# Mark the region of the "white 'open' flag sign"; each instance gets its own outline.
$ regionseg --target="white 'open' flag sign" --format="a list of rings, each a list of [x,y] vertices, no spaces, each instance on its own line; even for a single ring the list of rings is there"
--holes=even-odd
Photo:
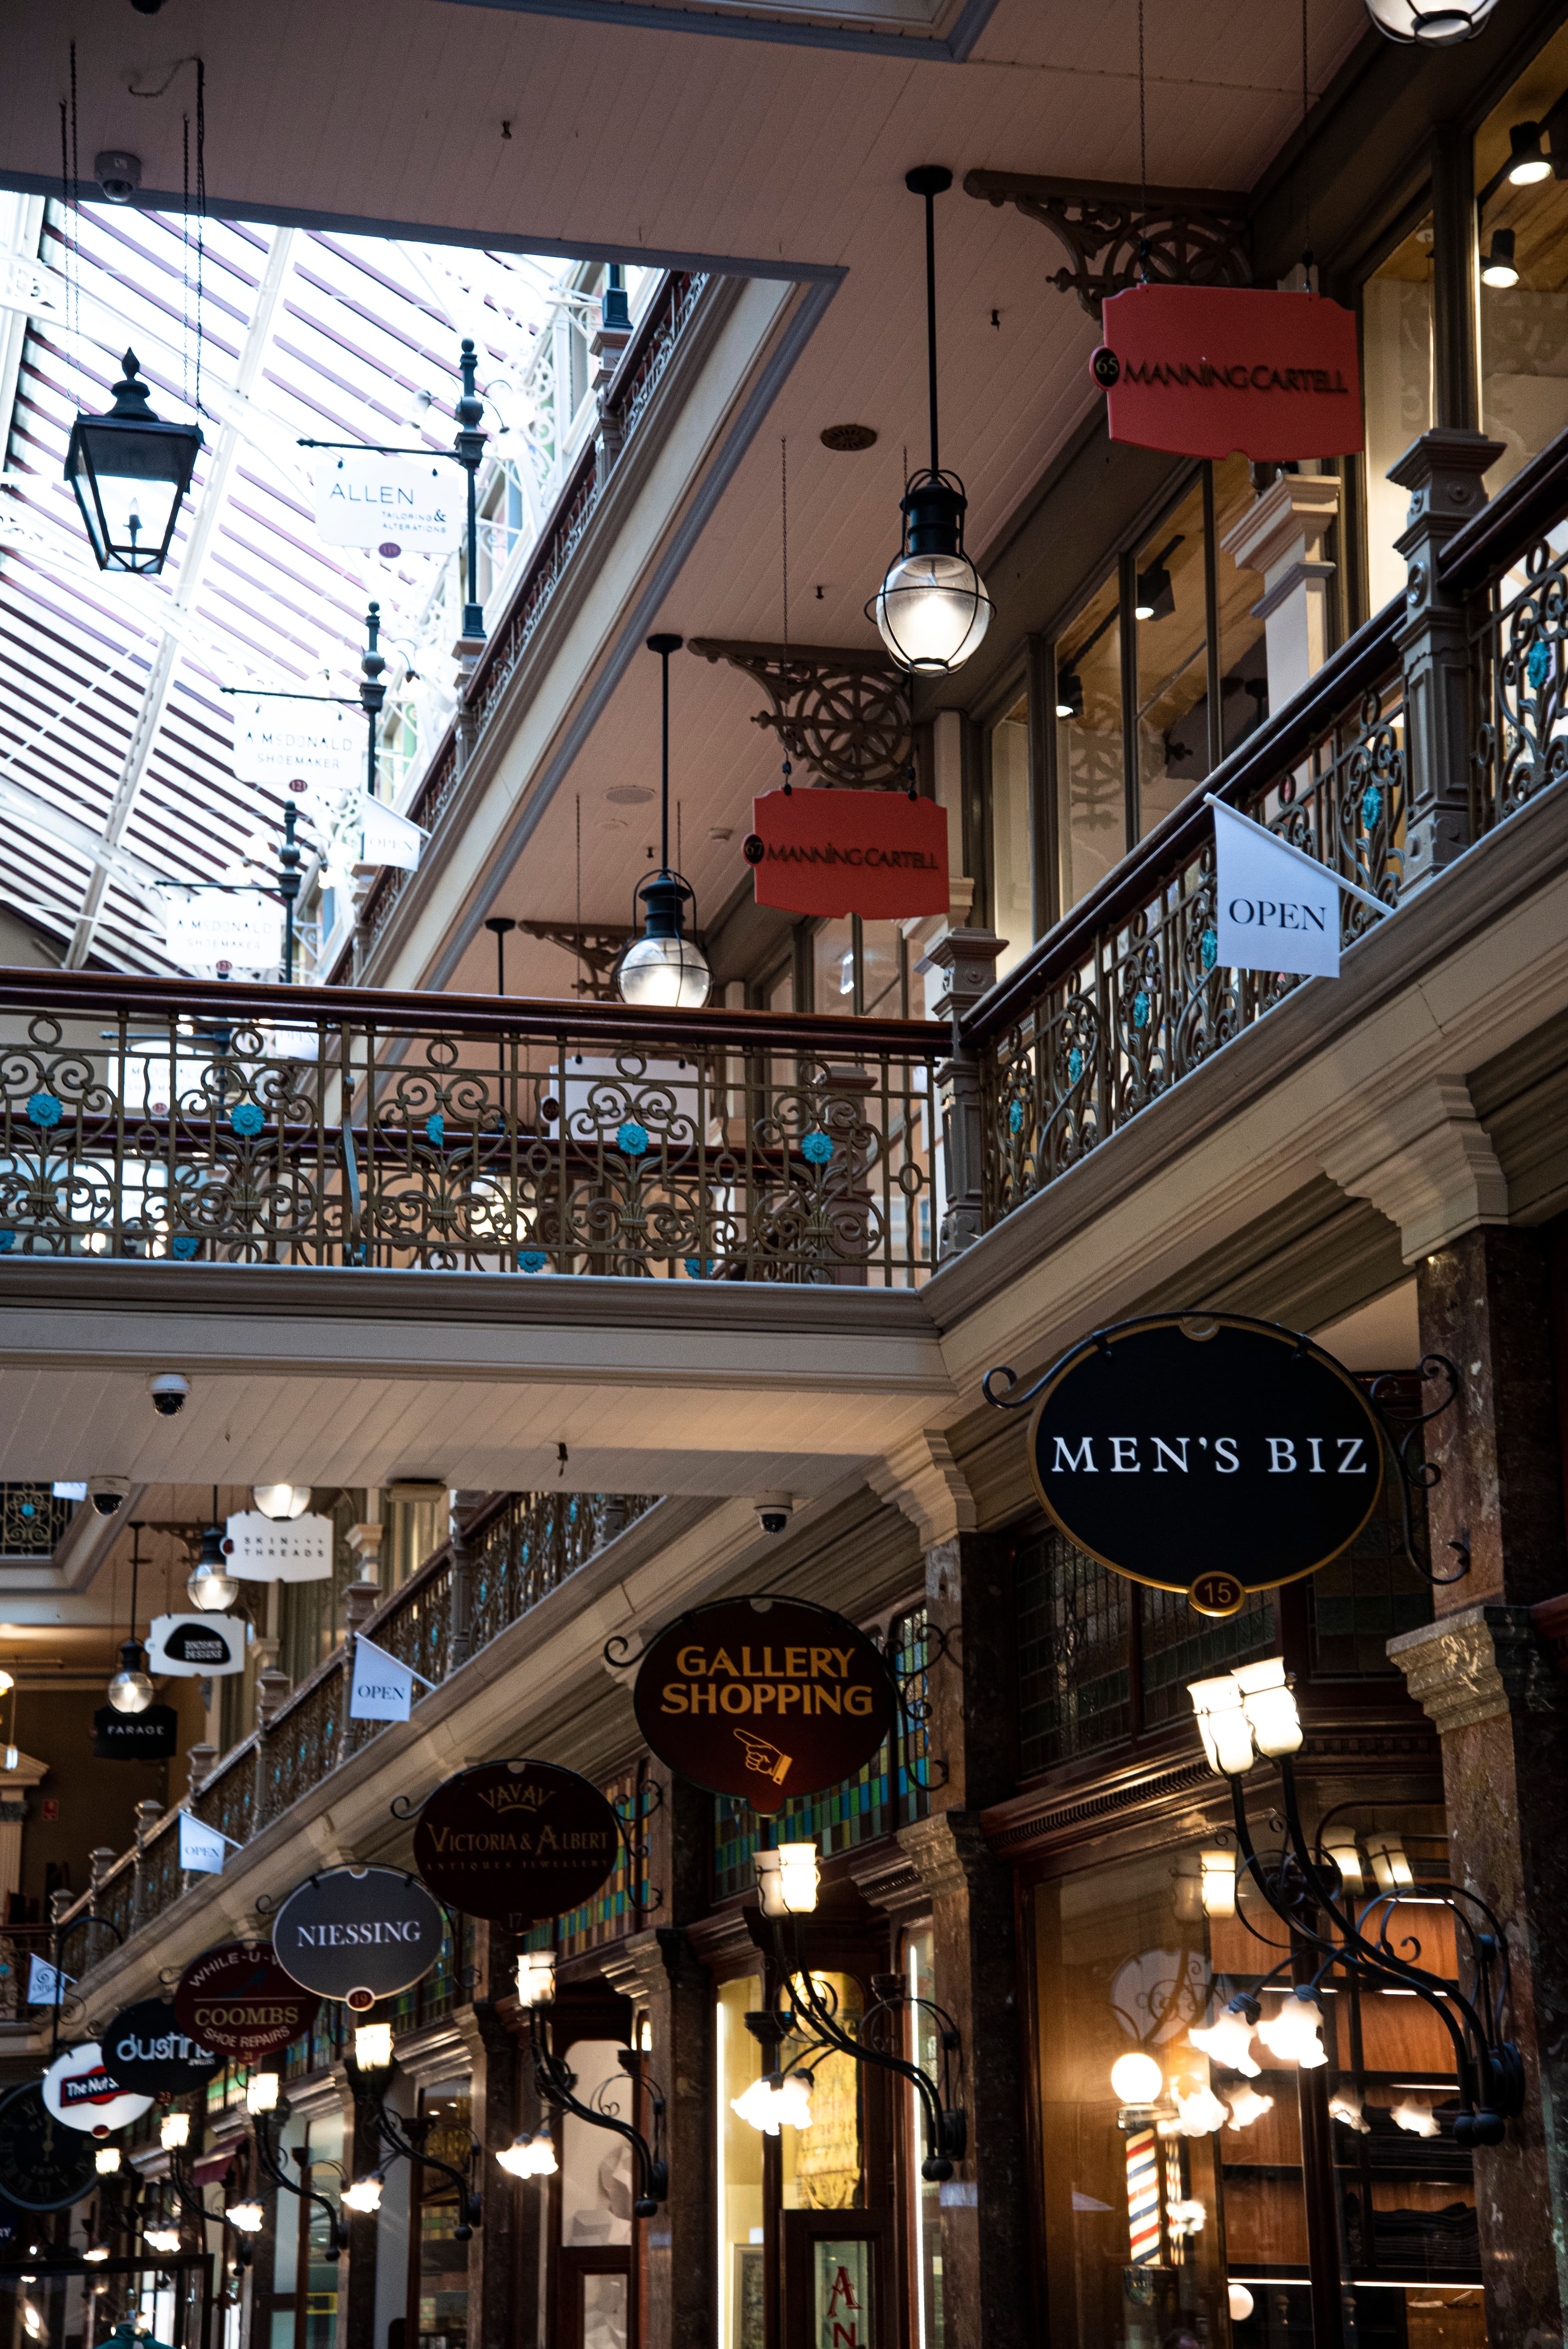
[[[359,1633],[354,1641],[354,1666],[350,1694],[349,1718],[362,1720],[407,1721],[410,1716],[415,1680],[428,1689],[435,1684]]]
[[[1216,963],[1222,967],[1305,976],[1338,977],[1340,951],[1339,893],[1344,890],[1382,916],[1394,908],[1208,793],[1204,796],[1213,814],[1216,853]]]

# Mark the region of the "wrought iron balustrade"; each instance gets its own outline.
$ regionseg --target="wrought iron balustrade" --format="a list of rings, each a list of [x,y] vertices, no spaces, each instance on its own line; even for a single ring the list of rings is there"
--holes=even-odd
[[[0,1255],[94,1255],[128,1258],[912,1286],[931,1269],[936,1225],[933,1082],[945,1032],[929,1022],[642,1012],[617,1006],[527,1004],[342,989],[185,984],[64,973],[0,977]]]
[[[1298,978],[1229,970],[1217,963],[1213,819],[1202,796],[1207,790],[1392,906],[1568,771],[1568,435],[1522,470],[1493,502],[1476,513],[1485,443],[1453,453],[1470,435],[1427,436],[1463,525],[1433,520],[1429,543],[1411,557],[1409,590],[1341,647],[1294,701],[1253,734],[963,1019],[962,1044],[978,1067],[984,1217],[988,1228],[1062,1174],[1305,983]],[[1377,916],[1342,894],[1342,947],[1378,926]],[[1420,442],[1396,471],[1408,481]],[[1451,782],[1469,761],[1470,790]],[[1437,493],[1411,509],[1430,515]]]

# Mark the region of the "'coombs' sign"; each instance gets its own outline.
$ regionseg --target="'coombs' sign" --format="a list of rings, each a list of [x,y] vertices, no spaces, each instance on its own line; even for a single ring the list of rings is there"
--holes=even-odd
[[[887,1664],[871,1640],[846,1618],[806,1602],[763,1597],[723,1601],[694,1609],[659,1635],[639,1663],[634,1703],[639,1728],[653,1752],[685,1777],[712,1791],[743,1798],[760,1813],[776,1813],[789,1802],[854,1775],[877,1753],[892,1727],[896,1692]]]
[[[1346,1549],[1377,1505],[1384,1470],[1380,1423],[1364,1393],[1343,1366],[1308,1339],[1275,1325],[1223,1315],[1155,1316],[1101,1330],[1069,1353],[1048,1375],[1030,1426],[1029,1456],[1036,1490],[1051,1518],[1078,1548],[1128,1578],[1186,1594],[1200,1613],[1234,1613],[1249,1594],[1310,1574]]]
[[[439,1904],[424,1887],[399,1870],[377,1867],[341,1867],[312,1878],[284,1901],[272,1922],[274,1954],[294,1980],[323,1996],[343,2001],[357,2012],[412,1986],[429,1971],[439,1955],[446,1920]]]
[[[615,1867],[621,1842],[619,1823],[609,1801],[588,1781],[574,1772],[542,1761],[525,1760],[485,1764],[459,1773],[434,1790],[421,1810],[414,1835],[414,1858],[420,1874],[438,1897],[472,1916],[509,1923],[514,1931],[582,1904],[599,1889]]]
[[[320,1999],[291,1978],[264,1942],[227,1943],[206,1952],[188,1966],[174,1992],[174,2019],[180,2029],[218,2054],[253,2064],[279,2052],[309,2029],[318,2011]]]

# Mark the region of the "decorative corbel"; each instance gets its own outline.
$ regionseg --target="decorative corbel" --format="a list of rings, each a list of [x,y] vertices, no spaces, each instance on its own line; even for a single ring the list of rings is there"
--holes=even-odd
[[[1139,283],[1245,286],[1253,283],[1247,199],[1229,191],[1089,181],[990,171],[972,171],[964,178],[965,193],[999,207],[1006,202],[1052,233],[1068,254],[1070,264],[1053,273],[1048,281],[1063,291],[1075,291],[1083,308],[1098,319],[1105,299]]]
[[[802,763],[821,783],[842,788],[906,786],[913,748],[908,680],[885,654],[874,651],[700,638],[688,640],[688,649],[712,663],[723,660],[755,679],[768,694],[772,709],[756,714],[752,721],[779,737],[789,759]]]

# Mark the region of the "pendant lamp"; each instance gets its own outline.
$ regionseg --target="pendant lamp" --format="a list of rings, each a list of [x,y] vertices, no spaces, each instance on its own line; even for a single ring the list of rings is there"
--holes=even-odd
[[[224,1533],[218,1520],[217,1490],[213,1487],[211,1521],[203,1531],[197,1562],[188,1580],[187,1590],[191,1605],[201,1612],[221,1612],[232,1605],[239,1591],[239,1580],[228,1571],[223,1547]]]
[[[900,552],[866,610],[899,667],[916,674],[941,675],[956,670],[974,654],[985,634],[994,608],[963,541],[966,499],[962,480],[940,468],[938,437],[934,199],[952,187],[952,173],[943,166],[924,166],[907,173],[906,185],[925,205],[926,282],[930,466],[909,480],[901,506],[904,527]]]
[[[643,935],[633,941],[622,957],[615,981],[621,997],[626,1004],[686,1010],[700,1009],[707,1001],[712,976],[698,946],[683,932],[684,910],[688,902],[695,906],[695,893],[682,875],[671,869],[669,856],[669,657],[684,642],[678,635],[662,634],[649,637],[646,645],[662,661],[661,865],[658,871],[640,883],[634,894],[634,919],[642,918]]]
[[[134,1715],[144,1712],[153,1703],[155,1686],[146,1669],[146,1653],[136,1637],[137,1595],[139,1567],[139,1547],[140,1521],[132,1521],[133,1541],[130,1637],[120,1647],[120,1669],[110,1680],[107,1692],[109,1705],[121,1713]]]
[[[1375,27],[1393,41],[1429,47],[1452,46],[1476,36],[1491,14],[1497,0],[1367,0],[1367,13]]]
[[[64,472],[75,492],[98,565],[101,569],[156,576],[163,568],[181,502],[189,488],[202,435],[199,425],[165,422],[157,418],[149,405],[150,387],[139,377],[135,353],[128,348],[123,358],[124,377],[113,386],[114,404],[104,416],[77,416],[71,431]]]

